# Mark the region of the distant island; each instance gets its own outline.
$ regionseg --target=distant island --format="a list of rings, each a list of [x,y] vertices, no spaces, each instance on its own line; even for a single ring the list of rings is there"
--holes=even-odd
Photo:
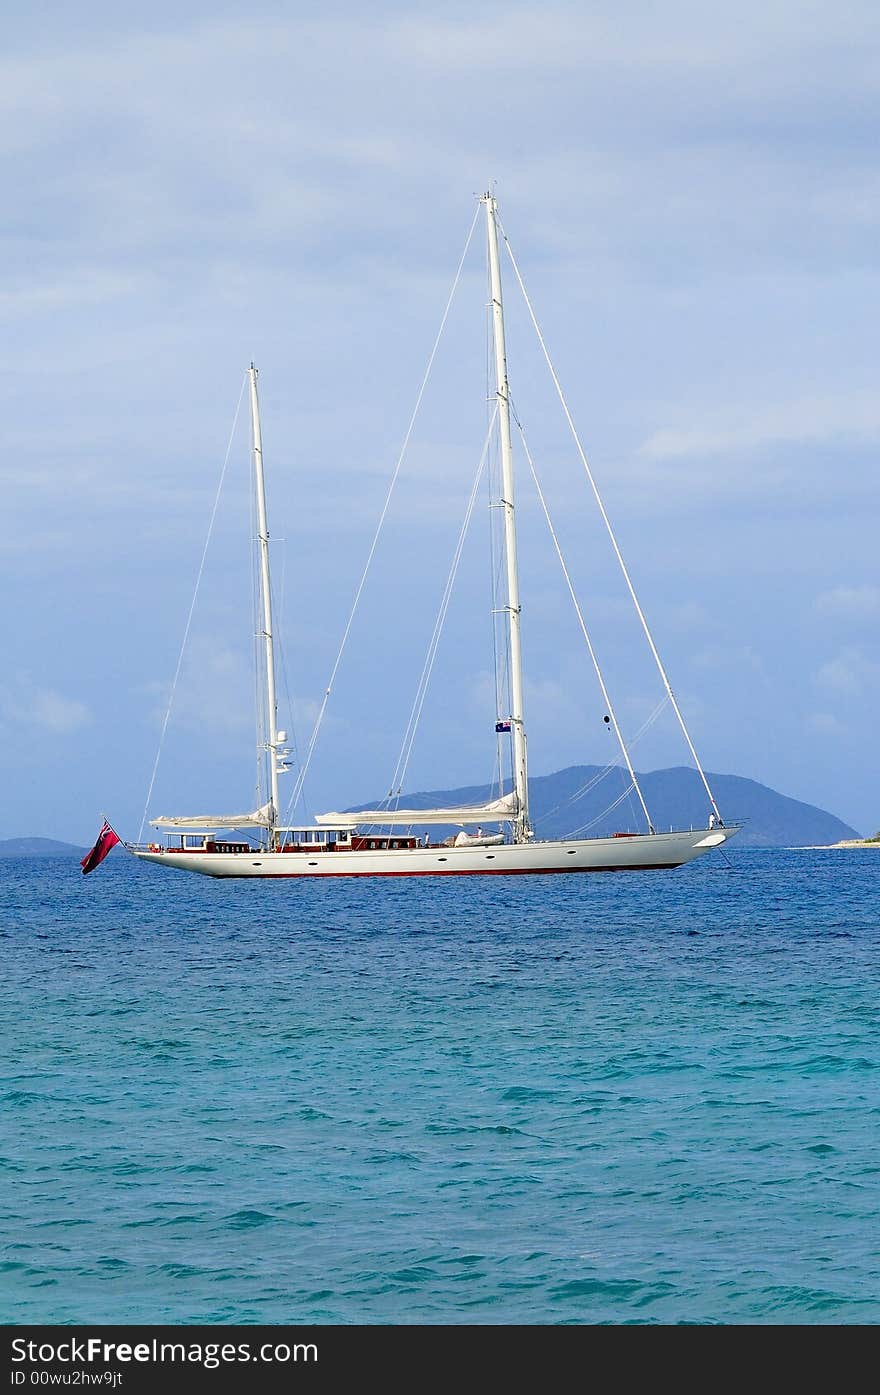
[[[624,787],[624,778],[617,768],[603,778],[601,766],[572,766],[546,776],[531,777],[529,781],[530,814],[538,838],[556,839],[571,836],[608,836],[619,831],[644,831],[644,821],[634,794],[609,813],[605,812]],[[847,840],[860,840],[860,833],[829,812],[784,795],[763,784],[743,777],[708,772],[708,777],[726,822],[744,821],[745,826],[731,847],[778,847],[831,846]],[[688,767],[676,767],[637,775],[657,830],[706,826],[710,807],[697,771]],[[400,795],[403,808],[442,807],[482,802],[498,793],[484,785]],[[353,810],[378,807],[375,800],[353,806]]]
[[[65,856],[81,858],[85,854],[86,848],[65,842],[41,837],[20,837],[0,841],[0,857],[56,857]]]
[[[880,832],[867,839],[830,812],[788,797],[763,784],[739,776],[709,773],[709,780],[727,823],[743,821],[745,826],[731,847],[880,847]],[[609,836],[615,832],[644,831],[643,820],[634,795],[607,812],[624,788],[624,777],[616,768],[602,778],[602,767],[575,766],[529,780],[530,810],[537,837],[555,839],[571,836]],[[689,767],[676,767],[638,775],[656,830],[706,826],[709,804],[697,772]],[[401,804],[412,809],[481,803],[498,793],[484,785],[448,790],[434,790],[401,795]],[[0,840],[0,857],[83,857],[85,848],[40,836]],[[373,799],[352,808],[375,808],[380,801]]]

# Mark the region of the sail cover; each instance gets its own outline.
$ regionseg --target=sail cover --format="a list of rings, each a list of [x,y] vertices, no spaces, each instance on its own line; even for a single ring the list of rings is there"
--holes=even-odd
[[[231,815],[161,816],[150,820],[152,827],[183,830],[190,829],[206,830],[223,829],[235,829],[251,827],[264,828],[272,827],[275,823],[271,802],[250,813]]]
[[[341,813],[336,812],[315,815],[316,824],[323,827],[348,828],[371,824],[384,826],[419,825],[453,825],[480,824],[495,821],[514,821],[518,812],[516,796],[512,793],[484,805],[443,808],[409,809],[380,809],[356,811]]]

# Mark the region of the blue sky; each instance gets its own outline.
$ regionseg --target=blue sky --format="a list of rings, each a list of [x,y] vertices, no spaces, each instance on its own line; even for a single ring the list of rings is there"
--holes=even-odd
[[[878,824],[876,714],[880,692],[878,521],[877,13],[869,4],[744,3],[728,14],[704,5],[266,5],[152,5],[148,17],[126,7],[35,5],[6,20],[0,82],[4,207],[0,269],[4,615],[0,681],[1,835],[38,834],[89,841],[104,810],[127,836],[137,832],[204,534],[245,368],[252,357],[261,369],[264,443],[287,680],[281,718],[303,744],[325,683],[479,191],[495,180],[501,211],[638,588],[706,766],[763,780],[871,832]],[[309,778],[311,808],[336,807],[381,795],[390,779],[482,440],[485,417],[484,261],[473,246]],[[251,616],[246,432],[238,431],[151,812],[246,807],[252,792]],[[510,379],[626,731],[639,727],[660,694],[509,274]],[[609,757],[602,706],[535,501],[520,470],[523,617],[532,773]],[[493,757],[485,509],[474,520],[410,771],[410,789],[487,779]],[[638,768],[686,763],[667,712],[633,752]]]

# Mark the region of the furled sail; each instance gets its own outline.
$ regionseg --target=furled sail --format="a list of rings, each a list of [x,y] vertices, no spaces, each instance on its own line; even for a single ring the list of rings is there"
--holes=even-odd
[[[275,824],[273,807],[270,802],[253,812],[233,815],[160,816],[150,821],[153,827],[159,828],[185,830],[190,829],[206,830],[223,829],[234,829],[250,827],[269,828]]]
[[[352,828],[363,825],[398,826],[421,825],[452,825],[481,824],[496,821],[515,821],[518,811],[516,795],[511,793],[492,802],[475,806],[462,806],[446,808],[408,809],[376,809],[341,813],[335,812],[315,815],[316,824],[323,827]]]

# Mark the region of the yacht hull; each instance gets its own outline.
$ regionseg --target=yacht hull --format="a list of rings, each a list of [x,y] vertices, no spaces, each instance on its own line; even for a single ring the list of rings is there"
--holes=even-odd
[[[485,848],[445,847],[357,851],[220,853],[195,850],[146,850],[130,846],[129,850],[142,861],[215,877],[255,877],[294,878],[495,875],[661,870],[680,866],[721,845],[739,830],[734,826],[711,830],[696,830],[591,839],[542,841]]]

